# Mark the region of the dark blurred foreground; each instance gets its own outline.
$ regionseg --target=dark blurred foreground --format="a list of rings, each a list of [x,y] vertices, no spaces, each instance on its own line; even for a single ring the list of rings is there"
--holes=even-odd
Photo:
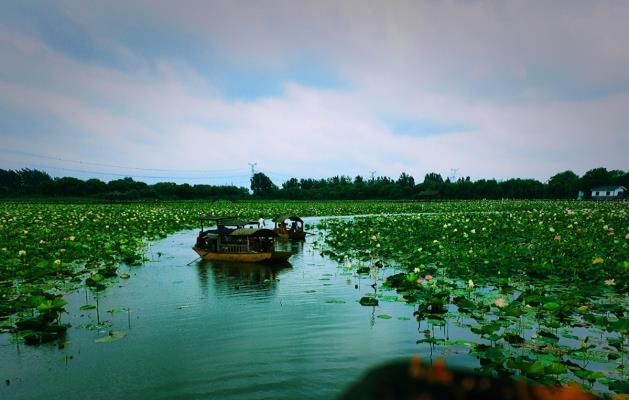
[[[423,364],[418,356],[408,360],[391,363],[370,370],[362,379],[351,386],[340,396],[338,400],[387,400],[391,399],[436,400],[444,399],[523,400],[596,400],[597,397],[585,392],[578,386],[547,386],[527,383],[507,378],[496,378],[475,374],[468,371],[447,368],[441,359],[430,365]],[[614,396],[615,400],[629,400],[626,396]]]

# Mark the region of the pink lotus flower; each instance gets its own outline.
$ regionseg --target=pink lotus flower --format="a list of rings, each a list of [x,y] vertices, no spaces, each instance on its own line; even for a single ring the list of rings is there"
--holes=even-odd
[[[418,278],[417,281],[418,284],[420,284],[424,281],[423,280],[422,278]]]
[[[433,277],[433,276],[429,274],[425,276],[425,278],[428,282],[429,281],[434,278]]]
[[[502,308],[506,307],[507,306],[507,302],[502,298],[497,298],[494,303],[497,307]]]
[[[561,236],[560,235],[556,235],[554,238],[555,241],[559,241],[561,240]]]
[[[629,234],[628,232],[625,236],[625,238],[629,240]]]

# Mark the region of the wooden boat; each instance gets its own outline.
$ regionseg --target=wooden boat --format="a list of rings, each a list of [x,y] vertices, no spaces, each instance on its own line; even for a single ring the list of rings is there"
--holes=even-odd
[[[275,248],[275,240],[278,235],[274,230],[254,227],[257,223],[226,217],[201,217],[201,231],[198,236],[193,250],[201,257],[206,260],[217,261],[240,262],[254,263],[259,262],[286,262],[293,253],[286,251],[280,251]],[[206,220],[216,225],[216,229],[204,230],[203,224]]]
[[[280,216],[272,220],[275,224],[274,231],[278,234],[280,238],[284,238],[294,240],[305,240],[306,233],[304,230],[304,224],[302,219],[296,216]],[[290,228],[287,224],[286,221],[291,221]]]

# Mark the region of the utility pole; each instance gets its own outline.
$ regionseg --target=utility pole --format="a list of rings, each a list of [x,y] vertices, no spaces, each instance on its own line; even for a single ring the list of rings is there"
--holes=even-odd
[[[248,163],[249,167],[250,165],[251,171],[252,176],[255,175],[255,166],[258,164],[256,163]]]
[[[374,181],[374,176],[376,172],[375,169],[374,171],[370,171],[371,177],[371,181]]]
[[[451,181],[454,182],[456,178],[457,174],[460,169],[461,168],[451,168]]]

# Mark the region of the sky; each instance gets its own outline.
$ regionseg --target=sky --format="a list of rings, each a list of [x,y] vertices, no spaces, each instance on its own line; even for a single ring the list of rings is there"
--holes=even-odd
[[[248,186],[252,170],[266,173],[277,185],[290,178],[323,178],[337,175],[398,177],[404,171],[420,182],[428,171],[444,176],[505,179],[516,177],[543,180],[568,169],[580,175],[595,167],[629,170],[629,22],[629,2],[616,0],[434,1],[262,1],[51,1],[7,0],[0,3],[0,169],[37,168],[56,176],[94,177],[106,181],[128,176],[151,183],[162,181]]]

